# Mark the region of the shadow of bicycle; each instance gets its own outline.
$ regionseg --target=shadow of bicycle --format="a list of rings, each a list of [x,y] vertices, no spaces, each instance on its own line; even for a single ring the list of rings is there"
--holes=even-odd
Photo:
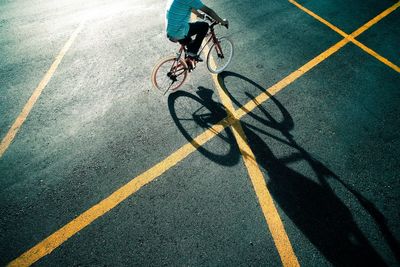
[[[297,142],[291,133],[295,126],[293,119],[287,109],[273,96],[269,95],[274,110],[272,113],[262,105],[257,105],[257,111],[248,112],[248,116],[256,121],[257,125],[241,121],[246,137],[260,167],[266,171],[268,188],[277,204],[296,226],[324,256],[328,261],[337,266],[353,266],[357,265],[378,266],[386,266],[381,256],[377,253],[363,233],[358,227],[350,210],[336,194],[330,184],[330,180],[337,181],[358,200],[362,207],[371,214],[397,259],[399,244],[390,231],[383,216],[375,206],[345,182],[321,162],[316,159]],[[186,92],[178,92],[171,94],[168,100],[171,115],[178,128],[189,142],[200,132],[225,118],[227,113],[221,104],[212,99],[213,90],[200,87],[197,96]],[[221,86],[225,89],[232,101],[240,108],[248,101],[254,100],[256,91],[266,93],[262,87],[251,80],[239,74],[230,72],[223,72],[218,78]],[[209,159],[223,165],[231,166],[239,162],[241,155],[231,131],[228,126],[223,134],[217,136],[227,144],[227,149],[223,155],[213,151],[214,147],[201,146],[197,149]],[[291,153],[285,156],[279,156],[264,140],[273,140],[290,149]],[[312,174],[306,175],[290,166],[299,163],[307,165],[312,170]],[[229,77],[230,84],[241,84],[240,88],[228,88],[226,81]],[[241,99],[234,98],[232,92],[236,90],[240,92]]]
[[[228,166],[232,166],[238,163],[240,159],[240,154],[238,149],[232,132],[228,126],[222,133],[217,134],[217,137],[224,145],[216,147],[207,143],[202,146],[196,143],[195,138],[197,136],[221,121],[227,117],[227,113],[221,104],[212,99],[213,91],[203,87],[199,87],[195,95],[184,91],[178,91],[169,95],[168,102],[170,113],[176,125],[184,137],[197,148],[197,150],[209,159],[222,165]]]

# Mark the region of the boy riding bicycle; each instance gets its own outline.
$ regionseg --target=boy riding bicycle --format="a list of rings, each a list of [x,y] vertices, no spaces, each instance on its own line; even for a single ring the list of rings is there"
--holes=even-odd
[[[166,27],[167,37],[173,42],[179,42],[179,43],[187,46],[187,55],[188,57],[197,61],[203,61],[197,54],[204,38],[208,31],[209,24],[206,22],[196,22],[190,23],[190,14],[193,13],[198,17],[205,17],[198,10],[203,12],[224,26],[228,27],[228,21],[220,18],[213,10],[202,3],[201,0],[169,0],[166,9]],[[194,40],[190,37],[196,35]]]

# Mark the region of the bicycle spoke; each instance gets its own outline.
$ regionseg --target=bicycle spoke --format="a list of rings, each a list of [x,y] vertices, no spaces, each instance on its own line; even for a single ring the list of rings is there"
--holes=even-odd
[[[152,77],[153,82],[154,86],[158,89],[165,95],[169,91],[175,90],[182,85],[186,78],[187,74],[186,72],[187,70],[184,64],[181,59],[177,59],[174,57],[165,60],[158,65],[153,72]]]
[[[229,64],[232,58],[233,54],[233,45],[231,41],[229,39],[222,37],[212,45],[207,56],[207,66],[210,72],[215,73],[219,73],[223,71]]]
[[[224,58],[222,49],[219,40],[214,47],[215,47],[216,52],[218,56],[218,58]]]

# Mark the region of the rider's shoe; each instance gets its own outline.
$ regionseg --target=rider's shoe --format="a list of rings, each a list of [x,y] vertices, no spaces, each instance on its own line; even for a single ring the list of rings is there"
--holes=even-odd
[[[188,67],[188,71],[191,72],[196,68],[196,61],[188,57],[186,61]]]
[[[203,62],[203,60],[200,56],[196,54],[191,52],[187,52],[187,57],[191,59],[192,60],[194,60],[198,62]]]

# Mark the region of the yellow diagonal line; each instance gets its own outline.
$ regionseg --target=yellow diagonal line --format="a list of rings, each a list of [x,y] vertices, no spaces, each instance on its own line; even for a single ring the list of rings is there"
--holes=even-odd
[[[254,154],[249,145],[241,124],[240,120],[236,120],[231,126],[232,131],[234,135],[240,151],[258,200],[268,227],[282,262],[283,266],[287,267],[292,266],[299,266],[298,261],[286,232],[279,214],[276,208],[272,197],[267,187],[263,174],[258,165]],[[228,95],[215,74],[211,74],[213,80],[220,97],[222,103],[225,107],[228,113],[232,115],[233,118],[236,118],[236,112],[232,102]],[[216,65],[210,53],[210,63],[214,69]],[[207,55],[209,51],[208,45],[204,50],[205,55]]]
[[[14,139],[16,135],[32,109],[37,100],[57,69],[63,58],[73,43],[79,33],[83,29],[84,22],[82,22],[74,32],[56,57],[54,61],[51,66],[42,79],[25,105],[22,111],[18,116],[9,130],[3,139],[0,144],[0,158],[1,158]]]
[[[355,38],[352,42],[358,46],[367,53],[374,57],[391,68],[399,73],[400,73],[400,67],[396,65],[387,59],[377,53],[373,50],[361,43],[357,40]]]
[[[136,177],[103,200],[89,209],[67,224],[33,247],[9,264],[9,266],[29,266],[37,261],[41,258],[49,254],[55,249],[75,234],[112,209],[141,188],[155,179],[182,160],[195,151],[198,147],[203,145],[217,134],[223,131],[231,122],[227,118],[219,124],[215,125],[210,129],[199,135],[190,143],[186,144],[162,161],[140,175]]]
[[[326,20],[321,17],[305,7],[293,0],[288,0],[293,4],[303,11],[330,28],[345,38],[348,39],[363,50],[397,72],[400,72],[400,67],[396,65],[370,48],[366,46],[354,38],[361,34],[381,19],[380,16],[385,17],[399,7],[400,2],[395,4],[387,10],[386,10],[378,16],[356,31],[350,35],[346,33]]]
[[[154,166],[142,174],[136,177],[106,198],[71,221],[42,241],[37,244],[10,263],[9,266],[29,266],[50,253],[59,246],[71,237],[97,219],[112,209],[128,197],[137,192],[140,188],[149,183],[182,160],[193,152],[200,146],[204,144],[226,128],[254,109],[258,105],[262,103],[277,93],[334,53],[350,41],[346,39],[339,42],[304,65],[292,73],[276,84],[267,89],[265,93],[262,93],[252,101],[250,101],[241,108],[235,112],[236,119],[231,117],[227,118],[198,136],[190,143],[183,146],[164,160]],[[370,27],[395,9],[392,7],[382,13],[372,20],[366,24]],[[365,31],[369,27],[365,27],[361,30],[357,30],[356,33]]]
[[[240,118],[242,117],[270,98],[271,95],[274,95],[289,85],[319,64],[320,63],[325,60],[344,46],[350,41],[346,39],[343,39],[326,50],[295,71],[290,74],[283,79],[266,90],[266,92],[260,94],[252,100],[249,101],[241,107],[236,112],[237,117]]]
[[[360,35],[371,27],[385,17],[391,13],[395,10],[400,6],[400,1],[399,1],[384,11],[379,14],[379,15],[375,17],[365,24],[351,34],[350,35],[355,38]]]

